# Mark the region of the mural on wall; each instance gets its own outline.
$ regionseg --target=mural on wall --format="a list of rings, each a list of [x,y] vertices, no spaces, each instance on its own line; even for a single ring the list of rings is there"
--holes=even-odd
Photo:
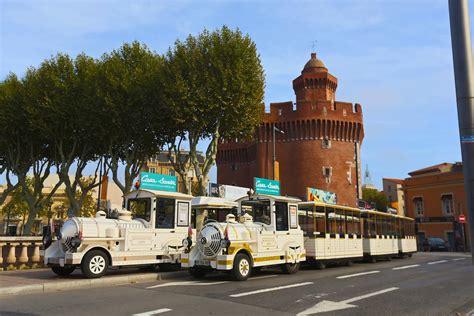
[[[336,204],[337,202],[337,197],[336,193],[328,191],[326,191],[314,188],[309,188],[308,186],[307,191],[307,200],[310,201],[320,202],[328,204]]]

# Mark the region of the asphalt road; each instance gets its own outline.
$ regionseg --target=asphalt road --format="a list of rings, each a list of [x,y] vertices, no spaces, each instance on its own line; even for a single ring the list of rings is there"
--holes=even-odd
[[[326,315],[450,315],[474,315],[474,269],[469,258],[461,255],[437,253],[420,253],[409,259],[396,259],[373,264],[365,263],[356,264],[350,267],[333,267],[317,271],[306,266],[295,275],[284,275],[275,269],[265,270],[245,282],[235,282],[230,280],[226,274],[212,274],[201,280],[193,279],[185,274],[181,277],[171,280],[110,287],[6,297],[0,298],[0,315],[156,315],[278,315],[313,314],[320,313]]]

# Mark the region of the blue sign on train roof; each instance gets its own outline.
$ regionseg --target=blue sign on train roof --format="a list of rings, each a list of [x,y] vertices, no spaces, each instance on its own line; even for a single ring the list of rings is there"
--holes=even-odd
[[[280,195],[280,182],[276,180],[272,180],[268,179],[260,178],[255,177],[254,179],[255,193],[259,194],[276,195]]]
[[[171,176],[165,175],[146,172],[140,172],[140,189],[145,189],[156,190],[176,192],[177,190],[177,176]]]

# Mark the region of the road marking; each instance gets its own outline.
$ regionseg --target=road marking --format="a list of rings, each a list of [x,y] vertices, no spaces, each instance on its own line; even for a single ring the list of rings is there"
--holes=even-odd
[[[344,279],[354,277],[365,275],[373,274],[376,273],[380,273],[380,271],[367,271],[369,272],[364,272],[355,274],[347,275],[337,277],[337,279]]]
[[[263,279],[266,278],[276,277],[279,275],[267,275],[265,276],[253,277],[248,280],[251,280]]]
[[[456,258],[454,259],[451,260],[453,261],[465,260],[467,258]]]
[[[421,265],[415,264],[415,265],[411,265],[398,267],[391,269],[394,270],[399,270],[411,268],[418,267]]]
[[[276,287],[258,290],[253,291],[249,292],[245,292],[236,294],[228,295],[231,297],[239,297],[268,292],[280,290],[297,287],[314,284],[314,282],[305,282],[303,283],[293,284],[289,285]]]
[[[436,264],[443,263],[447,262],[447,260],[439,260],[441,261],[429,262],[427,263],[430,265]]]
[[[163,287],[174,286],[202,286],[213,285],[227,283],[230,281],[209,282],[189,281],[184,281],[182,282],[172,282],[146,287],[146,289],[150,289]]]
[[[134,316],[149,316],[163,313],[167,312],[172,311],[172,309],[166,308],[163,308],[159,309],[151,311],[135,314],[132,315]]]
[[[367,298],[400,289],[396,287],[391,287],[393,288],[389,288],[371,293],[344,300],[345,301],[336,302],[323,300],[312,307],[301,312],[296,315],[308,315],[344,309],[357,307],[358,306],[350,304],[350,303]]]

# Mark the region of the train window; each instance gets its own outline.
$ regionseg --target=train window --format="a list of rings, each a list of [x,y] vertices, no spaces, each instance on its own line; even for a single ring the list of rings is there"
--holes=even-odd
[[[214,220],[218,222],[225,222],[225,219],[228,214],[233,214],[237,217],[237,212],[236,208],[210,209],[212,208],[193,208],[191,214],[191,218],[192,228],[196,228],[199,231],[207,220]]]
[[[174,222],[175,204],[175,200],[173,199],[158,198],[156,208],[156,228],[174,228]]]
[[[245,209],[245,212],[252,216],[254,222],[259,222],[267,225],[271,225],[271,219],[270,200],[249,200],[247,201],[242,201],[241,205],[242,209]]]
[[[353,221],[353,212],[348,210],[345,211],[346,217],[346,233],[349,234],[354,234]]]
[[[369,226],[370,232],[369,237],[376,237],[377,235],[377,225],[376,216],[372,214],[369,214]]]
[[[151,217],[151,202],[150,198],[139,198],[137,199],[129,199],[128,202],[127,208],[131,213],[132,211],[132,216],[135,218],[139,218],[143,219],[147,221],[150,221]]]
[[[326,233],[325,216],[325,212],[324,207],[320,206],[317,206],[316,209],[315,215],[316,227],[316,231],[319,236],[324,236],[324,238]]]
[[[288,217],[288,204],[284,202],[275,202],[276,225],[276,230],[279,231],[287,231],[289,228]]]
[[[345,217],[344,210],[340,209],[336,209],[336,233],[337,233],[341,236],[345,234]]]
[[[335,209],[330,207],[327,207],[326,210],[326,233],[328,233],[332,235],[334,235],[337,233],[336,224],[336,216]]]
[[[352,214],[353,226],[353,234],[358,235],[356,236],[360,237],[361,233],[360,216],[360,213],[356,211],[355,210]]]
[[[313,237],[314,235],[314,215],[313,208],[311,207],[304,209],[306,208],[299,207],[298,214],[298,221],[300,226],[303,231],[305,237],[306,236]]]

